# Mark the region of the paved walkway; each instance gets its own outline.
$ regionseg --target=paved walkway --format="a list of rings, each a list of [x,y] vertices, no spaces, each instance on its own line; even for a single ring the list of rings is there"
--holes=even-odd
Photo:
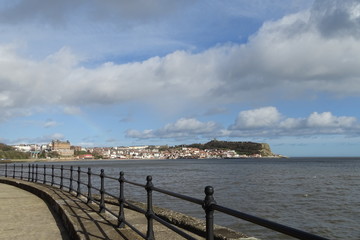
[[[14,179],[9,179],[0,178],[0,180],[15,186],[0,183],[0,240],[5,239],[24,239],[28,240],[37,239],[83,239],[85,240],[100,239],[138,240],[143,239],[127,226],[121,229],[116,227],[117,223],[117,219],[108,212],[103,213],[99,213],[99,208],[97,204],[86,204],[86,198],[82,197],[76,198],[74,194],[67,191],[63,191],[58,188],[47,185]],[[141,233],[146,234],[147,226],[147,222],[145,216],[129,209],[125,209],[126,220],[138,229]],[[154,229],[157,240],[178,240],[185,239],[158,223],[154,223]],[[40,198],[30,192],[20,189],[23,188],[40,195],[47,200],[48,205]],[[118,207],[109,205],[108,206],[114,213],[118,213]],[[188,233],[196,239],[205,239],[192,233]],[[48,206],[52,209],[57,209],[57,213],[53,215]],[[64,223],[65,231],[61,223]]]
[[[44,184],[24,181],[16,179],[6,178],[0,177],[0,240],[11,239],[20,240],[25,239],[27,240],[56,239],[105,240],[109,239],[132,240],[143,239],[129,227],[121,228],[117,228],[117,218],[108,212],[100,213],[98,204],[87,204],[87,199],[84,197],[75,197],[76,193],[62,190],[56,187],[52,187]],[[147,222],[144,215],[126,208],[124,212],[127,221],[137,228],[141,233],[145,235],[147,230]],[[184,238],[158,223],[154,220],[154,230],[156,240],[179,240]],[[242,234],[234,233],[236,234],[222,239],[253,239],[251,238],[243,238]],[[108,203],[107,206],[116,215],[119,211],[119,207]],[[189,232],[186,232],[195,239],[204,239],[204,238]],[[205,228],[204,223],[197,222],[199,228]],[[224,228],[220,228],[219,232],[228,233]],[[174,219],[176,215],[170,214]],[[161,215],[160,211],[157,214]]]
[[[47,204],[37,196],[29,192],[13,186],[5,184],[0,184],[0,239],[13,239],[42,240],[55,239],[69,239],[69,238],[65,229],[57,215],[52,213]]]

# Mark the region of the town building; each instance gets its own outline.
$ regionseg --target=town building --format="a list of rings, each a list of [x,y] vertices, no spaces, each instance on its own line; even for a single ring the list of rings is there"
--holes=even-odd
[[[71,146],[69,141],[65,141],[53,140],[51,144],[51,150],[58,153],[60,156],[65,157],[69,157],[74,156],[74,149],[71,149]]]

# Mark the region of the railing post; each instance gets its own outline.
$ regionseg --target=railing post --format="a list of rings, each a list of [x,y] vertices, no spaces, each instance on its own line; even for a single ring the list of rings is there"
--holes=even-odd
[[[81,175],[81,169],[78,165],[77,175],[78,173],[77,178],[77,192],[76,196],[78,197],[79,196],[81,191],[80,187]]]
[[[69,191],[70,193],[73,189],[73,166],[71,166],[70,169],[70,180]]]
[[[63,171],[64,169],[62,164],[61,166],[60,181],[60,189],[63,189]]]
[[[35,174],[35,165],[33,164],[31,164],[31,182],[34,182],[35,176],[34,178]]]
[[[43,184],[47,183],[46,182],[46,166],[44,163],[43,169],[44,173],[43,171]]]
[[[51,186],[55,185],[54,184],[54,165],[52,165],[51,170],[52,168],[51,181]]]
[[[152,218],[154,214],[153,210],[152,199],[152,186],[153,188],[152,180],[152,176],[147,176],[146,181],[147,179],[147,182],[145,188],[147,192],[147,210],[145,215],[147,219],[147,230],[146,239],[149,240],[154,240],[153,222],[153,218]]]
[[[13,168],[13,178],[15,178],[16,166],[14,163]]]
[[[104,185],[104,178],[105,174],[104,173],[104,169],[101,169],[100,177],[101,181],[100,193],[101,197],[100,200],[100,204],[99,208],[100,206],[99,212],[103,212],[105,211],[105,207],[104,192],[105,192]]]
[[[87,203],[91,203],[93,201],[91,191],[92,186],[91,181],[91,168],[88,168],[88,173],[87,171],[88,178],[88,182],[87,186],[88,190],[87,199]]]
[[[21,174],[20,179],[23,180],[23,164],[21,164]]]
[[[5,164],[5,177],[7,177],[7,164]]]
[[[31,177],[31,166],[29,163],[28,168],[28,181],[30,181]]]
[[[206,195],[202,206],[205,211],[206,215],[206,240],[213,240],[214,238],[214,216],[213,218],[214,210],[212,209],[212,205],[217,203],[216,202],[213,197],[214,191],[213,187],[209,186],[206,186],[204,191]]]
[[[35,178],[35,182],[39,181],[38,180],[38,164],[36,164],[36,169]]]
[[[124,172],[121,171],[120,174],[118,181],[119,181],[120,188],[119,199],[118,198],[119,206],[118,224],[119,229],[120,228],[124,228],[125,226],[125,222],[124,224],[125,219],[124,210],[124,200],[125,202],[124,193],[124,180],[125,180],[124,176]]]

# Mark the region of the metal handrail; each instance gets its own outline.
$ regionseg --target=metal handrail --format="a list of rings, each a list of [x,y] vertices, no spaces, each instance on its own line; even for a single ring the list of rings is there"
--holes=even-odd
[[[145,185],[124,179],[124,172],[120,172],[118,178],[111,176],[105,174],[102,168],[99,174],[93,173],[89,167],[87,171],[82,171],[79,166],[75,170],[73,165],[67,168],[62,165],[59,167],[47,165],[29,164],[27,168],[22,164],[20,165],[13,164],[12,168],[6,164],[4,168],[0,168],[0,172],[4,172],[0,176],[4,176],[10,178],[19,178],[23,180],[45,184],[59,186],[60,189],[66,188],[70,192],[76,192],[77,198],[80,195],[87,197],[87,203],[95,202],[99,207],[99,212],[107,211],[119,219],[117,226],[121,228],[128,226],[144,239],[149,240],[154,240],[153,219],[186,239],[195,239],[180,229],[158,217],[153,210],[152,193],[154,191],[186,201],[202,206],[206,215],[206,240],[214,240],[214,212],[217,211],[255,224],[298,239],[307,240],[327,240],[327,238],[322,237],[283,225],[264,219],[231,209],[217,204],[213,197],[214,189],[210,186],[205,187],[205,197],[203,200],[184,195],[163,189],[154,186],[152,182],[152,176],[147,176]],[[124,196],[124,183],[146,189],[147,195],[147,205],[146,210],[138,207],[126,200]],[[145,235],[125,219],[124,207],[134,210],[145,215],[147,219],[147,232]],[[120,193],[118,197],[111,193],[105,191],[105,179],[119,182]],[[116,200],[119,207],[119,214],[115,213],[106,206],[105,196],[112,199]],[[100,178],[100,187],[94,187],[91,180],[95,177]],[[93,198],[92,190],[96,190],[100,194],[100,198]],[[87,193],[81,193],[81,185],[87,187]],[[87,182],[82,182],[81,179],[87,176]],[[51,182],[46,178],[51,176]],[[73,183],[77,185],[75,190]],[[51,174],[47,173],[51,170]]]

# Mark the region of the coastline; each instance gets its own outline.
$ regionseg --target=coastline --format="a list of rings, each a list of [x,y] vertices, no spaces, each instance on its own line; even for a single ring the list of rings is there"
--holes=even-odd
[[[133,158],[127,159],[123,158],[109,159],[91,159],[65,158],[56,158],[44,159],[46,158],[37,159],[31,158],[33,159],[10,159],[2,160],[1,159],[0,164],[11,163],[17,163],[40,162],[70,162],[97,161],[137,161],[141,160],[146,161],[155,161],[153,160],[160,161],[174,160],[176,159],[156,158],[150,158],[146,159],[140,158]],[[249,157],[227,158],[218,158],[219,160],[232,159],[250,159],[254,158],[259,159],[286,159],[290,157],[279,155],[278,156],[274,156],[254,157]],[[195,158],[198,159],[209,159],[207,158]],[[186,159],[184,158],[177,158],[180,159]],[[187,159],[191,159],[193,158],[189,158]]]
[[[144,160],[148,161],[157,160],[172,160],[170,159],[86,159],[66,158],[53,158],[51,159],[9,159],[0,161],[0,164],[11,163],[30,163],[37,162],[35,163],[48,162],[76,162],[95,161],[135,161]]]

